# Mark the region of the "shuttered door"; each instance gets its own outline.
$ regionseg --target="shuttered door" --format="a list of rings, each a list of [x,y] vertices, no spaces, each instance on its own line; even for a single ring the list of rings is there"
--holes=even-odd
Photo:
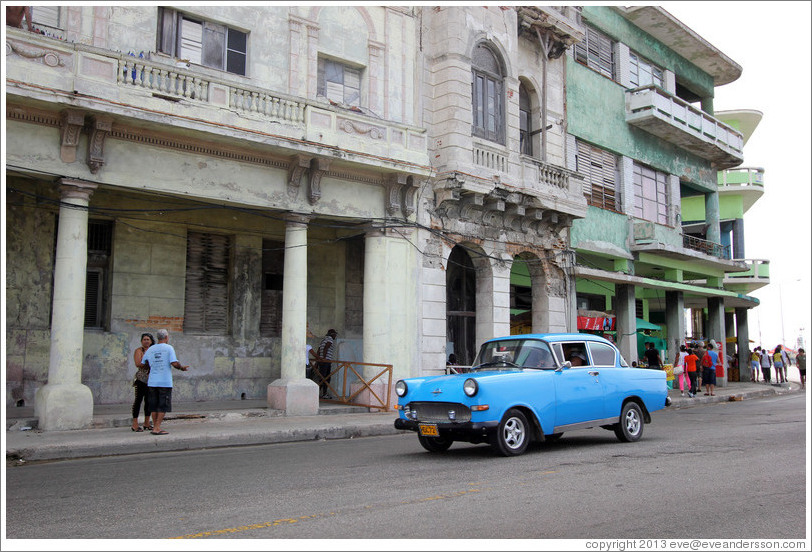
[[[202,333],[223,334],[228,332],[229,295],[228,293],[230,240],[228,236],[189,232],[187,239],[186,283],[185,298],[184,331]]]
[[[284,242],[263,240],[262,268],[263,276],[263,283],[261,304],[260,335],[267,337],[281,337],[282,321],[282,309],[284,262]]]
[[[617,159],[615,155],[607,151],[592,146],[578,140],[577,145],[577,171],[585,176],[584,187],[584,193],[590,205],[601,208],[617,211],[616,193],[617,169]]]

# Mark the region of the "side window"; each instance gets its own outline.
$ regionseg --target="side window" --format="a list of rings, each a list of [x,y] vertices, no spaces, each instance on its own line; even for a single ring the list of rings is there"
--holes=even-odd
[[[519,354],[519,361],[516,363],[524,367],[531,368],[552,369],[557,367],[547,344],[539,341],[527,341]]]
[[[616,366],[616,352],[614,348],[607,344],[603,343],[589,342],[589,349],[593,360],[593,364],[597,366]]]
[[[562,344],[563,358],[564,356],[565,361],[569,361],[573,367],[587,366],[590,365],[588,358],[586,346],[585,342],[571,342]]]

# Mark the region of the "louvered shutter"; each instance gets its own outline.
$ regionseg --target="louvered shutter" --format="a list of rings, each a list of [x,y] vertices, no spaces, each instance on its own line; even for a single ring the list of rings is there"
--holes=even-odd
[[[226,34],[226,26],[204,21],[202,24],[202,64],[206,66],[218,69],[225,69]]]
[[[277,337],[281,335],[282,321],[282,307],[283,289],[282,282],[284,270],[284,242],[265,240],[263,244],[262,266],[263,280],[263,285],[261,303],[260,328],[260,335],[268,337]]]
[[[187,239],[187,253],[184,331],[218,334],[228,333],[229,298],[228,294],[230,238],[227,236],[189,232]]]
[[[101,326],[101,314],[103,286],[103,278],[102,269],[98,268],[88,268],[86,276],[85,305],[84,327],[89,328],[96,328]]]
[[[577,170],[585,176],[583,191],[590,205],[604,209],[617,210],[616,197],[617,167],[617,160],[615,155],[606,151],[577,140]]]
[[[56,6],[42,6],[39,5],[31,7],[32,21],[38,25],[45,26],[57,29],[61,29],[60,24],[60,8]]]

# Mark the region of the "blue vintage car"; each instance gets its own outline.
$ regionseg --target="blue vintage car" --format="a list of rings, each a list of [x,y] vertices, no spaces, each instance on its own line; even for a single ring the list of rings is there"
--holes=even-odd
[[[614,344],[596,335],[575,334],[533,334],[494,338],[483,344],[469,373],[401,379],[396,383],[399,417],[395,421],[395,428],[416,431],[422,447],[431,452],[446,451],[453,442],[488,443],[502,456],[522,455],[531,441],[549,441],[558,439],[565,432],[596,427],[612,430],[621,441],[634,442],[642,436],[644,424],[651,421],[650,413],[670,405],[664,371],[629,367]]]

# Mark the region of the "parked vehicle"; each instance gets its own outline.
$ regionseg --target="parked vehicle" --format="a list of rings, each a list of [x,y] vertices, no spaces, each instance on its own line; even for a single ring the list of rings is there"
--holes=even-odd
[[[651,413],[669,405],[665,372],[629,367],[614,344],[597,335],[577,334],[531,334],[494,338],[483,344],[469,373],[422,377],[399,380],[396,384],[399,416],[395,421],[395,428],[415,431],[422,446],[430,452],[444,452],[456,441],[491,444],[495,451],[504,456],[522,455],[531,441],[551,441],[560,438],[565,432],[596,427],[613,430],[620,441],[633,442],[642,438],[644,423],[651,423]]]

